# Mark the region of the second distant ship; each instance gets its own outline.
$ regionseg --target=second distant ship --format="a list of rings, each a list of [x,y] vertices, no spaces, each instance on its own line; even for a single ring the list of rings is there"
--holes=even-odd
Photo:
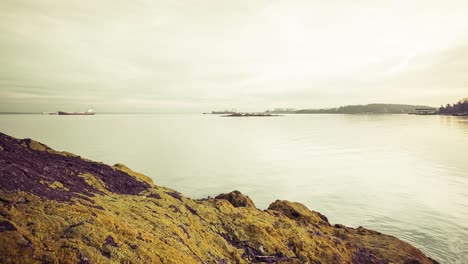
[[[95,111],[94,110],[90,108],[91,109],[89,109],[85,112],[70,112],[58,111],[58,115],[95,115]]]

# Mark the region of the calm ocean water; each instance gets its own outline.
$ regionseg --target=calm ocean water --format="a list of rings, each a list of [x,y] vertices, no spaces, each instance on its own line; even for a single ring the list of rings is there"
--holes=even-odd
[[[113,164],[120,162],[153,178],[156,184],[171,187],[193,198],[202,198],[237,189],[251,197],[259,208],[265,208],[276,199],[285,199],[300,202],[326,215],[332,223],[341,223],[353,227],[362,226],[395,236],[411,243],[443,263],[468,263],[468,119],[441,116],[377,115],[292,115],[264,118],[227,118],[210,115],[121,115],[99,114],[95,116],[8,115],[0,115],[0,131],[19,138],[27,137],[43,142],[56,149],[70,151],[91,159]]]

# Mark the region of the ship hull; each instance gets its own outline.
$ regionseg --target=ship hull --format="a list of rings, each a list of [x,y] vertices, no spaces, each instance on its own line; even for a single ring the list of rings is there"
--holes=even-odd
[[[95,113],[81,112],[66,112],[60,111],[59,110],[58,115],[95,115]]]

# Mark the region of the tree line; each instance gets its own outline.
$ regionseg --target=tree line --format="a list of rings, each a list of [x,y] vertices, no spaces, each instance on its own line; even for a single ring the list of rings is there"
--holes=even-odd
[[[397,114],[413,112],[418,108],[423,108],[427,106],[412,105],[394,104],[369,104],[365,105],[352,105],[342,106],[337,108],[319,109],[309,109],[299,110],[295,113],[327,113],[350,114],[364,114],[368,113],[375,114]]]
[[[445,105],[447,106],[442,106],[438,109],[438,113],[444,115],[468,115],[468,100],[463,100],[453,105],[449,104]]]

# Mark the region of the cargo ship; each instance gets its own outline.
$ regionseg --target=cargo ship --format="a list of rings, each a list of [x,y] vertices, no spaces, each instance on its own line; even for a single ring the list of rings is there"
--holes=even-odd
[[[94,110],[90,108],[91,109],[89,109],[85,112],[70,112],[58,111],[58,115],[95,115],[95,111]]]

